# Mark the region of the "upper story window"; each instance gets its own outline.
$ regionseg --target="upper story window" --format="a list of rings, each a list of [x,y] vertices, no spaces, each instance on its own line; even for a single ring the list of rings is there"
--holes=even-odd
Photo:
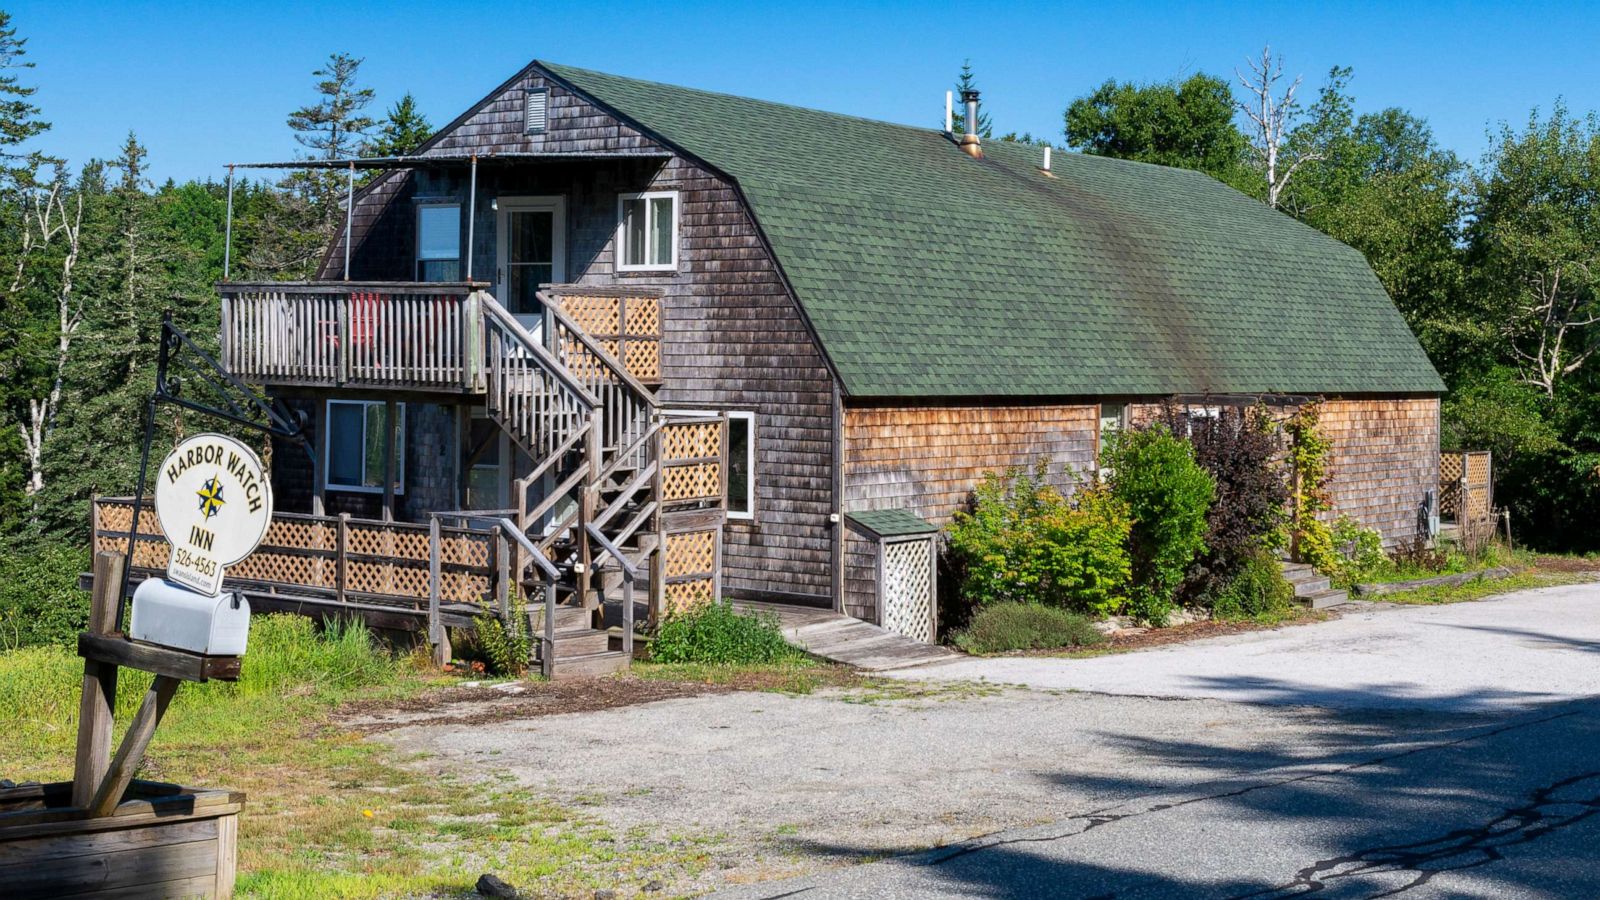
[[[326,409],[325,478],[327,488],[382,493],[387,439],[386,404],[382,401],[328,400]],[[397,402],[395,430],[395,494],[404,494],[405,404]]]
[[[428,203],[417,206],[416,277],[419,282],[448,282],[461,280],[461,216],[460,205],[456,203]]]
[[[619,195],[619,226],[617,238],[617,267],[619,271],[671,271],[677,268],[678,218],[678,194],[674,192],[649,192]]]

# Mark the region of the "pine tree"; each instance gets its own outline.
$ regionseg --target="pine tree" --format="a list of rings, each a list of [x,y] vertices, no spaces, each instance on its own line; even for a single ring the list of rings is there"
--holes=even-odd
[[[290,112],[287,121],[297,142],[310,150],[309,158],[317,160],[336,160],[352,158],[359,154],[375,121],[363,112],[374,99],[373,89],[359,87],[357,80],[362,60],[343,53],[333,53],[323,67],[315,71],[318,101]],[[336,233],[340,222],[346,173],[327,170],[309,170],[292,174],[284,185],[300,193],[309,204],[318,228],[317,236],[323,244]]]
[[[965,60],[955,86],[954,98],[956,106],[952,119],[954,134],[959,137],[966,133],[966,125],[961,97],[964,91],[977,90],[974,73],[969,60]],[[989,115],[980,108],[978,119],[978,136],[983,139],[989,139],[992,135],[992,127]]]
[[[401,156],[410,154],[431,136],[432,128],[427,119],[417,108],[414,96],[408,92],[391,107],[379,129],[378,135],[364,149],[365,154],[378,157]]]
[[[38,89],[33,86],[24,86],[15,70],[33,68],[33,63],[23,61],[27,39],[17,37],[9,12],[0,9],[0,160],[23,161],[21,166],[8,167],[6,173],[15,178],[32,174],[44,159],[40,154],[18,154],[10,150],[48,130],[52,126],[38,118],[40,109],[28,100]]]

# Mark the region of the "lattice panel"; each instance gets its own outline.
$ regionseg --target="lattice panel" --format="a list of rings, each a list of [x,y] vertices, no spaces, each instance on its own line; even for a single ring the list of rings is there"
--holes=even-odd
[[[563,339],[561,361],[577,380],[586,384],[590,384],[597,380],[609,380],[609,370],[602,360],[575,338]],[[615,355],[616,347],[615,341],[595,341],[608,354]]]
[[[721,498],[721,480],[720,465],[715,463],[669,467],[662,471],[662,502],[677,502]]]
[[[132,503],[116,503],[99,501],[99,526],[103,531],[124,532],[129,531],[129,524],[132,520]],[[142,534],[164,536],[151,502],[147,502],[141,510],[139,531]]]
[[[335,587],[335,564],[331,559],[301,556],[259,550],[244,560],[227,568],[226,576],[230,578],[331,589]]]
[[[626,305],[626,333],[630,336],[652,336],[659,337],[661,330],[661,300],[656,297],[630,297]]]
[[[491,588],[490,581],[486,576],[468,573],[441,572],[440,599],[445,602],[475,603],[484,600]]]
[[[622,361],[629,374],[645,382],[661,381],[661,355],[659,341],[631,339],[627,342]]]
[[[273,518],[262,545],[285,548],[316,549],[335,549],[337,540],[336,528],[317,522],[313,522]]]
[[[712,579],[708,579],[680,582],[664,585],[664,602],[668,613],[677,612],[707,603],[714,599],[714,583]]]
[[[491,541],[486,537],[462,535],[452,536],[447,534],[441,537],[441,559],[442,563],[476,566],[487,566],[491,556]]]
[[[137,568],[165,569],[170,553],[170,547],[164,538],[152,540],[142,536],[136,546],[132,565]],[[95,551],[108,551],[120,554],[125,553],[127,538],[108,534],[102,534],[95,537]]]
[[[1442,453],[1440,459],[1440,478],[1441,484],[1452,484],[1460,481],[1464,472],[1465,454],[1457,453]]]
[[[616,297],[601,297],[564,295],[559,298],[560,305],[583,330],[591,335],[600,334],[617,334],[621,326],[620,317],[621,299]]]
[[[886,629],[917,640],[931,643],[934,639],[934,606],[932,574],[933,544],[931,540],[919,539],[887,543],[882,546],[881,624]]]
[[[679,460],[721,457],[721,421],[682,424],[665,424],[662,430],[663,456],[667,464]]]
[[[666,548],[665,573],[666,578],[714,572],[716,563],[716,542],[720,534],[719,530],[707,530],[666,535]]]

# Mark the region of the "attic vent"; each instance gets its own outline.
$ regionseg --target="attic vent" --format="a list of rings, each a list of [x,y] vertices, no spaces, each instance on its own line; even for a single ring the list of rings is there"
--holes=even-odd
[[[525,134],[541,134],[546,132],[548,117],[548,88],[529,88],[526,93],[525,106]]]

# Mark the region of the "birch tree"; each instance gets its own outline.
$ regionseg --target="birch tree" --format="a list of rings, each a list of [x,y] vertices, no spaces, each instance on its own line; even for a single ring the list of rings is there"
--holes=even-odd
[[[1280,89],[1284,76],[1282,58],[1271,53],[1270,46],[1265,46],[1259,59],[1247,59],[1248,75],[1236,69],[1235,74],[1245,92],[1245,98],[1236,105],[1250,123],[1247,135],[1250,147],[1265,178],[1266,202],[1275,209],[1280,207],[1280,198],[1294,175],[1301,167],[1323,157],[1318,151],[1290,147],[1290,137],[1300,116],[1300,107],[1296,94],[1303,81],[1299,75]]]
[[[76,290],[74,279],[83,241],[83,195],[77,191],[71,199],[65,196],[64,173],[59,173],[47,192],[32,194],[25,209],[23,251],[7,294],[15,298],[33,287],[28,260],[51,249],[58,260],[51,274],[55,276],[47,289],[54,318],[54,335],[41,350],[42,377],[35,382],[39,387],[25,396],[26,412],[17,423],[28,468],[25,492],[31,497],[44,489],[43,449],[59,414],[66,370],[84,313],[84,304]]]
[[[1559,103],[1545,120],[1535,113],[1522,133],[1503,126],[1478,178],[1470,235],[1479,291],[1488,304],[1487,318],[1498,321],[1506,352],[1517,366],[1522,381],[1554,399],[1564,382],[1586,367],[1600,348],[1600,285],[1596,279],[1600,272],[1600,118],[1573,118]]]

